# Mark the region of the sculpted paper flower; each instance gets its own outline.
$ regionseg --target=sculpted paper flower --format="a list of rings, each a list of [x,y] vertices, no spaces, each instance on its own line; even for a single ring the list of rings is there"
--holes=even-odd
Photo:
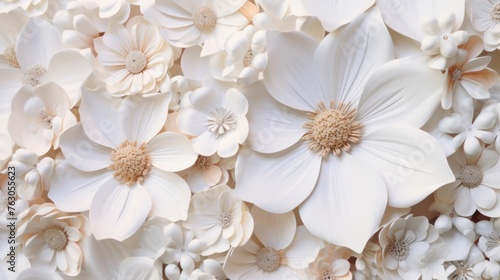
[[[82,215],[73,215],[62,212],[57,209],[54,204],[48,203],[30,207],[27,213],[19,224],[17,235],[17,240],[24,246],[24,251],[34,267],[43,269],[49,271],[55,271],[57,268],[65,274],[71,276],[75,276],[79,274],[81,269],[83,257],[79,242],[86,236],[87,218]]]
[[[34,88],[27,86],[22,87],[12,100],[11,113],[9,117],[8,129],[11,136],[18,146],[26,148],[34,152],[38,155],[43,155],[53,146],[56,150],[59,146],[59,142],[60,134],[67,129],[77,123],[76,118],[70,110],[70,102],[64,90],[53,82]]]
[[[321,249],[313,262],[305,269],[308,279],[315,280],[331,279],[346,280],[352,280],[352,274],[350,271],[350,264],[348,260],[347,260],[350,256],[347,249],[339,247],[329,244]]]
[[[470,16],[472,25],[477,31],[482,32],[485,45],[485,49],[488,51],[492,51],[496,49],[500,46],[500,2],[496,0],[480,0],[476,1],[467,1],[467,7],[471,10]]]
[[[248,110],[248,102],[244,95],[238,90],[233,88],[229,89],[223,94],[212,90],[208,88],[200,88],[190,93],[189,100],[192,106],[181,110],[178,119],[178,127],[181,132],[196,136],[193,140],[193,147],[196,152],[203,156],[210,156],[216,153],[221,157],[225,158],[234,156],[242,143],[246,140],[248,133],[248,123],[245,116]]]
[[[18,8],[13,10],[8,13],[0,13],[0,25],[4,28],[0,34],[0,65],[15,68],[19,68],[19,66],[16,55],[15,48],[16,41],[23,28],[29,19],[26,13],[23,9]]]
[[[144,222],[148,215],[163,217],[171,221],[186,219],[191,192],[185,181],[174,172],[185,169],[195,162],[197,155],[191,148],[191,144],[184,136],[172,132],[158,133],[166,121],[170,96],[163,94],[149,98],[137,97],[129,97],[125,99],[113,98],[103,89],[92,92],[84,89],[80,111],[81,123],[66,131],[61,137],[61,149],[66,159],[57,165],[49,195],[59,209],[73,212],[90,210],[89,215],[90,226],[96,239],[112,238],[122,240],[132,235]]]
[[[209,1],[205,0],[194,0],[190,1],[180,0],[149,0],[140,7],[146,19],[156,23],[165,29],[160,31],[163,37],[171,44],[178,47],[187,48],[196,45],[202,45],[203,49],[200,56],[210,55],[223,48],[224,42],[228,36],[246,26],[248,22],[244,15],[238,11],[245,4],[245,0],[226,1],[222,0]]]
[[[199,155],[194,165],[182,173],[188,173],[184,176],[192,192],[195,193],[207,190],[212,187],[221,184],[226,184],[229,178],[229,174],[227,170],[229,165],[231,165],[227,162],[233,159],[223,159],[216,154],[208,157]]]
[[[476,223],[476,234],[480,235],[478,243],[478,247],[482,250],[489,259],[494,262],[500,262],[500,219],[491,219],[490,221],[484,220]]]
[[[102,68],[102,73],[105,77],[104,80],[110,93],[115,96],[120,96],[136,94],[156,93],[159,91],[164,92],[168,90],[168,86],[169,78],[167,72],[174,62],[174,55],[172,47],[159,36],[158,27],[145,21],[142,17],[136,17],[127,22],[126,28],[116,23],[112,23],[109,28],[103,36],[95,40],[95,47],[98,54],[97,59]]]
[[[319,45],[314,39],[300,33],[267,32],[268,64],[264,73],[264,83],[269,95],[263,88],[255,88],[246,95],[249,100],[250,148],[241,151],[236,164],[236,195],[268,211],[282,213],[298,207],[304,225],[314,234],[331,243],[348,247],[359,253],[378,227],[387,205],[402,208],[414,205],[442,185],[453,180],[453,176],[437,143],[431,136],[416,128],[425,123],[439,103],[440,84],[444,78],[439,72],[412,60],[399,60],[380,66],[393,57],[390,37],[375,9],[336,32],[328,34]],[[364,45],[360,45],[352,34],[374,22],[381,24],[374,41],[369,34],[365,33]],[[414,160],[409,155],[418,155]]]

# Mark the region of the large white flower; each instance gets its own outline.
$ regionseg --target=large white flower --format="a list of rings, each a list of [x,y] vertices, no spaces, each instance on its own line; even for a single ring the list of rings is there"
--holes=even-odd
[[[191,143],[182,135],[172,132],[158,133],[166,121],[170,96],[164,94],[148,98],[138,97],[129,97],[125,99],[113,98],[105,90],[89,91],[84,90],[80,109],[81,123],[66,131],[61,137],[60,145],[66,160],[57,164],[49,195],[59,209],[72,212],[90,210],[89,214],[90,226],[96,239],[113,238],[121,241],[133,234],[143,223],[148,215],[164,217],[171,221],[182,220],[186,218],[191,193],[185,181],[174,172],[185,169],[195,162],[197,155],[191,148]]]
[[[334,244],[346,246],[359,253],[378,227],[387,205],[402,208],[414,205],[442,185],[453,180],[453,176],[437,143],[430,135],[416,128],[425,123],[439,103],[441,86],[445,76],[417,61],[406,59],[394,61],[374,71],[393,57],[390,37],[376,11],[371,11],[334,33],[330,33],[319,45],[315,40],[301,33],[267,33],[268,64],[264,74],[264,82],[269,94],[263,89],[255,88],[247,94],[250,109],[248,115],[250,126],[249,142],[251,149],[242,150],[236,162],[236,195],[268,211],[279,213],[289,211],[298,206],[304,225],[314,234]],[[351,33],[374,23],[378,23],[377,40],[371,40],[372,34],[366,33],[361,45]]]
[[[157,93],[159,91],[164,92],[169,89],[169,77],[167,73],[168,69],[173,65],[174,59],[174,53],[172,47],[160,37],[158,27],[145,21],[142,17],[135,17],[127,23],[126,28],[116,23],[112,23],[104,35],[95,40],[95,47],[98,54],[97,59],[101,67],[99,69],[104,76],[108,91],[113,95],[120,96],[135,94]]]
[[[13,10],[8,13],[0,13],[0,23],[3,28],[0,34],[0,64],[2,67],[5,66],[19,68],[15,50],[15,44],[18,36],[29,19],[24,10],[19,8]]]
[[[200,56],[210,55],[223,48],[226,38],[233,33],[241,29],[249,23],[244,15],[238,11],[243,6],[246,1],[242,0],[229,1],[221,0],[210,1],[204,0],[193,0],[189,1],[181,0],[149,0],[141,5],[141,10],[144,14],[145,18],[160,25],[164,29],[160,31],[163,37],[173,45],[179,47],[185,48],[197,45],[204,46]]]

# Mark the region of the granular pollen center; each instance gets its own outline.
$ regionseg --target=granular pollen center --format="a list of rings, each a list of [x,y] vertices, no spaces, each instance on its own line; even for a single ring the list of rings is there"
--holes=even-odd
[[[391,243],[389,251],[393,258],[399,261],[405,260],[408,256],[409,255],[410,247],[409,243],[404,239],[400,239],[402,240],[396,240]]]
[[[20,66],[18,63],[14,45],[11,45],[6,48],[2,56],[3,56],[9,65],[16,68],[20,68]]]
[[[36,64],[24,72],[22,77],[21,80],[23,84],[33,86],[31,87],[36,87],[42,84],[41,78],[46,74],[46,71],[44,67],[38,64]]]
[[[492,8],[490,12],[490,16],[492,20],[496,23],[500,23],[500,3],[496,3]]]
[[[221,223],[221,227],[225,229],[225,228],[229,227],[232,223],[232,217],[231,213],[227,212],[223,212],[219,214],[220,221]]]
[[[357,111],[348,104],[339,103],[337,107],[333,101],[327,109],[323,102],[318,105],[318,109],[313,113],[308,113],[307,118],[312,121],[306,123],[303,127],[308,130],[301,139],[309,144],[310,150],[319,153],[323,158],[332,153],[338,157],[344,152],[350,151],[352,144],[358,143],[361,138],[361,133],[362,125],[356,119]]]
[[[210,8],[206,6],[202,6],[200,7],[194,11],[192,16],[193,22],[197,29],[204,32],[209,32],[213,30],[215,28],[217,20],[217,17],[214,11]]]
[[[464,167],[463,167],[461,172],[460,175],[460,181],[461,181],[463,185],[469,188],[474,188],[480,185],[483,179],[483,173],[480,168],[475,165],[468,165]]]
[[[50,227],[45,230],[42,235],[43,238],[48,247],[56,251],[57,251],[61,250],[65,248],[68,242],[66,234],[63,230],[57,227]]]
[[[211,164],[210,158],[208,157],[199,155],[195,163],[195,165],[199,167],[199,168],[203,170],[204,169],[208,168]]]
[[[147,64],[147,57],[140,51],[132,51],[126,56],[125,63],[125,67],[129,72],[133,74],[137,74],[141,72],[146,68]]]
[[[322,277],[321,280],[335,280],[336,278],[332,272],[330,271],[325,271],[322,273]]]
[[[259,249],[256,255],[257,262],[257,266],[264,271],[269,272],[275,271],[279,268],[281,264],[286,263],[286,258],[285,253],[281,250],[277,250],[273,248],[267,247]]]
[[[147,152],[147,145],[144,143],[139,146],[137,146],[135,141],[130,141],[126,140],[118,146],[118,148],[112,151],[110,169],[115,171],[113,175],[118,182],[130,186],[136,183],[142,183],[151,169],[151,159]]]

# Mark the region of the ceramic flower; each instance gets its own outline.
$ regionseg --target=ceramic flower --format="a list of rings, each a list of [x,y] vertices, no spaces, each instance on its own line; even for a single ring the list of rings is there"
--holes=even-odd
[[[399,60],[382,65],[393,57],[388,31],[384,29],[379,16],[374,9],[338,31],[330,34],[319,44],[309,36],[295,32],[287,33],[267,32],[266,40],[269,60],[264,75],[265,89],[258,85],[246,94],[249,101],[249,148],[240,152],[235,168],[236,180],[235,195],[270,212],[281,213],[298,207],[303,224],[315,235],[331,243],[361,252],[365,244],[377,229],[387,206],[405,208],[417,203],[442,185],[454,179],[443,154],[432,137],[417,128],[427,121],[439,102],[440,83],[444,77],[427,66],[412,60]],[[356,44],[351,34],[374,21],[382,24],[375,40],[367,40],[365,45]],[[424,94],[420,94],[422,84],[429,85]],[[410,154],[418,155],[418,161],[410,158]]]
[[[210,55],[223,48],[225,39],[230,35],[246,26],[248,22],[244,15],[238,11],[244,5],[245,0],[228,1],[218,0],[213,1],[199,0],[195,0],[187,2],[183,0],[149,0],[140,7],[146,19],[156,23],[165,29],[160,31],[163,37],[170,43],[175,46],[184,48],[196,45],[202,45],[203,49],[201,53],[202,56]]]
[[[309,233],[304,226],[297,226],[294,214],[291,212],[280,214],[272,214],[264,211],[254,206],[251,211],[255,224],[254,232],[258,240],[251,240],[241,247],[232,247],[226,257],[223,268],[226,275],[231,279],[249,279],[264,280],[293,278],[298,279],[298,270],[303,269],[311,262],[312,262],[322,246],[322,242]]]
[[[470,16],[472,25],[475,29],[481,33],[484,40],[485,46],[486,51],[492,51],[498,48],[500,44],[500,5],[498,1],[494,0],[479,0],[477,1],[467,1],[467,6],[470,11]]]
[[[172,221],[182,220],[186,218],[191,193],[185,181],[174,172],[185,169],[195,162],[197,155],[191,148],[191,144],[184,136],[172,132],[158,133],[165,123],[170,96],[164,94],[148,98],[138,97],[122,99],[112,97],[104,90],[84,91],[80,111],[81,123],[63,133],[60,145],[66,160],[58,163],[48,196],[53,200],[59,209],[73,212],[90,210],[89,219],[91,229],[96,239],[113,238],[121,241],[136,232],[149,215],[162,217]]]
[[[107,86],[108,91],[114,96],[118,96],[164,92],[168,90],[169,77],[167,73],[168,69],[173,65],[174,55],[172,47],[160,37],[157,26],[150,24],[141,17],[136,17],[127,22],[126,28],[118,24],[111,24],[109,28],[103,36],[95,40],[95,46],[97,54],[97,60],[102,68],[102,73]]]
[[[62,212],[57,209],[54,204],[47,203],[30,207],[22,220],[19,224],[17,235],[17,239],[24,247],[24,251],[34,267],[49,271],[54,271],[58,269],[65,274],[69,276],[75,276],[79,274],[81,269],[83,257],[79,242],[87,235],[87,220],[85,216],[81,215],[73,215]]]
[[[18,146],[23,147],[39,155],[45,154],[51,147],[58,148],[61,133],[77,123],[76,118],[70,110],[70,102],[64,90],[56,84],[51,82],[44,85],[33,88],[29,86],[23,86],[12,100],[11,111],[9,118],[8,129],[11,136]]]
[[[244,203],[233,195],[233,191],[226,185],[219,185],[209,190],[195,194],[192,199],[192,206],[193,210],[188,216],[184,226],[193,230],[197,238],[204,241],[208,247],[202,254],[209,255],[216,253],[226,252],[231,247],[236,247],[244,245],[251,237],[253,230],[254,221],[248,209]]]
[[[187,107],[180,111],[177,123],[180,131],[189,135],[196,136],[193,140],[193,147],[196,152],[203,156],[210,156],[216,153],[221,157],[225,158],[234,156],[237,152],[240,145],[246,140],[248,133],[248,123],[245,116],[248,110],[248,102],[244,95],[239,91],[233,88],[228,89],[225,93],[219,93],[208,88],[202,87],[190,93],[189,100],[192,107]]]
[[[308,279],[315,280],[331,279],[346,280],[352,280],[352,274],[350,270],[350,264],[348,260],[349,256],[348,250],[344,248],[340,248],[333,245],[328,244],[321,249],[315,259],[305,270]]]

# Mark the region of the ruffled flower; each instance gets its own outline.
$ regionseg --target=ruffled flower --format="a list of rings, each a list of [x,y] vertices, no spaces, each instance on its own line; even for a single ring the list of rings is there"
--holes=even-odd
[[[315,259],[305,270],[308,279],[313,280],[335,279],[338,280],[352,280],[352,274],[350,270],[350,264],[347,259],[350,257],[349,252],[347,249],[334,246],[335,245],[328,244],[323,248],[321,249]]]

